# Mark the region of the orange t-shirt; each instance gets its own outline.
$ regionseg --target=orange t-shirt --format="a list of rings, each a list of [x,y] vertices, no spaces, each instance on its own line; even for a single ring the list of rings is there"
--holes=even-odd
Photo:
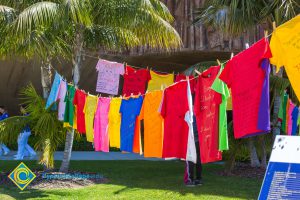
[[[145,96],[139,118],[140,120],[144,119],[144,157],[156,157],[161,158],[162,156],[163,132],[163,119],[159,112],[159,108],[161,104],[163,93],[162,91],[152,91],[154,92],[147,93]]]

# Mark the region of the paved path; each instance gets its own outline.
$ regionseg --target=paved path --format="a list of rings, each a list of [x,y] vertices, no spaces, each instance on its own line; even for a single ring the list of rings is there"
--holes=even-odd
[[[76,151],[72,152],[71,160],[143,160],[158,161],[162,161],[165,159],[151,158],[144,158],[143,156],[136,154],[130,153],[112,152],[106,153],[102,152],[84,151]],[[0,157],[0,160],[14,160],[14,155],[16,155],[15,151],[9,153],[9,155]],[[64,152],[60,151],[55,153],[54,158],[56,160],[62,160],[63,156],[63,153]],[[24,160],[37,160],[38,156],[31,158],[24,158]]]

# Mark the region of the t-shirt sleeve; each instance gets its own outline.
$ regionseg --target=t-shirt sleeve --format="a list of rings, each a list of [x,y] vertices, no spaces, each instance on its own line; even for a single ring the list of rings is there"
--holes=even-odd
[[[139,116],[139,120],[143,120],[144,118],[144,114],[145,104],[145,100],[144,100],[141,108]]]
[[[270,51],[272,51],[272,57],[270,59],[271,64],[275,65],[276,67],[276,71],[278,72],[279,70],[284,64],[283,56],[285,56],[283,51],[279,40],[274,33],[273,35],[270,42]]]
[[[167,113],[166,114],[167,110],[167,91],[166,89],[163,93],[163,95],[160,107],[159,108],[159,112],[160,112],[162,117],[165,118]]]
[[[123,113],[125,100],[121,100],[121,104],[120,108],[119,113]]]
[[[73,103],[75,105],[79,104],[78,103],[78,91],[76,89],[74,98]]]
[[[125,71],[124,66],[123,64],[120,64],[118,68],[119,69],[118,73],[121,75],[124,75]]]
[[[101,67],[101,59],[99,59],[96,66],[96,71],[97,69],[98,73]]]
[[[231,60],[229,61],[228,62],[220,75],[219,78],[221,80],[226,84],[227,84],[228,87],[231,88],[232,82],[232,68],[231,70],[233,63],[232,64],[233,60]]]
[[[141,109],[143,102],[143,98],[144,97],[140,96],[137,101],[137,105],[136,114],[135,112],[136,116],[139,116],[141,111]]]

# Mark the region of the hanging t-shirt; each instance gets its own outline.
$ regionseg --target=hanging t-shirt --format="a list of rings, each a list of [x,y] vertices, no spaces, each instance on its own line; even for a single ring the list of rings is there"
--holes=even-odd
[[[62,78],[56,71],[55,75],[51,89],[49,96],[46,103],[46,109],[50,107],[49,106],[55,102],[56,102],[58,94],[60,83],[62,80]],[[55,108],[57,107],[52,107]]]
[[[163,130],[163,119],[159,112],[159,106],[160,108],[163,92],[164,91],[152,91],[154,92],[150,92],[145,95],[143,104],[139,118],[140,120],[144,120],[144,156],[147,157],[156,157],[161,158],[162,156]]]
[[[64,126],[67,127],[73,127],[74,123],[74,109],[75,109],[73,104],[75,93],[75,87],[72,85],[68,84],[67,87],[67,92],[65,98],[66,108],[65,106],[64,123],[65,121]]]
[[[191,93],[194,94],[194,90],[196,82],[196,78],[195,80],[193,75],[192,75],[188,76],[188,77],[190,81],[189,83],[190,85]],[[175,81],[176,83],[182,81],[186,80],[186,78],[187,76],[183,74],[177,74],[175,78]]]
[[[187,96],[189,108],[189,112],[188,110],[185,116],[185,120],[188,125],[189,129],[188,136],[187,153],[186,157],[186,161],[190,161],[194,163],[197,163],[197,154],[195,142],[193,124],[193,100],[190,86],[190,82],[191,81],[187,80]]]
[[[297,135],[297,128],[299,113],[299,108],[297,107],[295,107],[292,113],[292,122],[293,120],[292,124],[293,122],[292,127],[292,135],[295,135],[293,136]]]
[[[140,113],[143,101],[143,97],[141,96],[137,98],[135,98],[123,99],[121,105],[120,109],[121,117],[121,151],[133,152],[133,145],[136,122],[137,117]]]
[[[164,74],[159,74],[151,70],[150,69],[151,80],[149,81],[147,91],[150,91],[161,90],[162,87],[165,88],[174,83],[174,74],[168,74],[162,75]]]
[[[283,98],[282,109],[282,131],[286,133],[287,131],[286,132],[287,117],[287,107],[288,99],[288,95],[289,94],[285,93]]]
[[[141,137],[141,127],[140,120],[137,118],[136,120],[134,134],[133,145],[132,152],[135,153],[142,155]]]
[[[132,95],[131,94],[135,95],[144,94],[146,89],[146,86],[148,82],[151,78],[149,71],[146,69],[144,69],[136,70],[129,66],[126,66],[126,73],[124,74],[124,78],[123,95],[128,96]]]
[[[65,107],[66,107],[65,98],[67,91],[67,82],[63,80],[62,80],[60,84],[58,93],[56,101],[59,100],[58,111],[58,120],[63,121],[64,121]]]
[[[94,129],[93,129],[95,113],[97,108],[98,98],[97,96],[89,95],[88,95],[86,99],[86,102],[84,108],[85,119],[86,129],[86,137],[88,142],[94,142]]]
[[[98,103],[94,121],[94,143],[95,151],[98,151],[109,152],[109,145],[108,126],[108,117],[110,105],[110,99],[108,98],[101,97],[98,99]]]
[[[283,116],[283,106],[284,96],[284,92],[281,96],[280,103],[280,105],[278,113],[278,122],[279,120],[282,124]]]
[[[219,107],[222,102],[222,96],[218,93],[211,89],[211,87],[219,72],[221,66],[213,66],[208,69],[201,74],[198,78],[197,83],[195,90],[195,100],[194,109],[197,123],[199,140],[201,160],[202,163],[214,162],[222,159],[222,154],[219,150]]]
[[[187,81],[183,81],[169,87],[164,91],[162,104],[160,110],[161,114],[164,119],[164,128],[163,145],[163,149],[162,158],[170,158],[175,157],[177,158],[186,159],[189,127],[185,120],[185,116],[189,109],[187,95]]]
[[[108,60],[99,60],[97,64],[96,69],[98,72],[96,91],[102,93],[117,95],[118,93],[119,87],[119,83],[120,75],[124,75],[124,65],[120,63],[107,61]]]
[[[262,62],[263,60],[272,57],[268,42],[265,38],[260,40],[247,49],[233,57],[226,65],[219,78],[226,83],[230,89],[231,87],[233,108],[233,118],[234,134],[235,138],[242,138],[262,133],[266,133],[270,131],[269,129],[262,130],[258,128],[258,120],[259,110],[265,77],[266,75],[264,69],[268,68],[261,65],[268,62]],[[269,107],[265,107],[262,109],[269,109]],[[268,122],[263,122],[263,124],[268,124]],[[269,119],[262,119],[267,121]],[[268,93],[263,95],[269,95]]]
[[[273,56],[270,60],[272,65],[273,64],[277,66],[278,71],[280,67],[284,66],[285,70],[293,88],[297,97],[300,101],[300,89],[299,85],[300,75],[300,41],[299,43],[300,37],[300,15],[297,15],[296,17],[278,27],[273,31],[270,43],[270,46]]]
[[[288,135],[292,135],[292,128],[293,124],[292,119],[292,113],[295,107],[295,105],[291,102],[293,101],[289,100],[289,104],[288,115]]]
[[[230,95],[229,90],[227,86],[224,82],[219,79],[219,75],[220,75],[224,68],[224,65],[222,64],[218,75],[212,85],[211,88],[218,93],[220,93],[222,96],[222,102],[219,107],[219,150],[221,151],[228,150],[229,148],[228,142],[227,123],[227,99],[228,99]]]
[[[73,104],[76,106],[76,113],[77,125],[77,129],[79,133],[84,134],[86,133],[85,121],[84,112],[83,112],[86,100],[86,93],[78,89],[77,89],[75,93]]]
[[[298,122],[297,123],[299,127],[299,134],[297,135],[300,135],[300,106],[299,109]]]
[[[121,119],[120,108],[122,100],[121,98],[112,98],[110,103],[109,116],[108,135],[109,135],[110,147],[113,147],[120,148],[120,133]]]

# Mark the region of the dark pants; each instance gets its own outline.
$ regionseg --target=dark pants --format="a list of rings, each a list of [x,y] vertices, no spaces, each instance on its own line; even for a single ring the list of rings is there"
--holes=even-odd
[[[202,177],[202,166],[200,158],[200,152],[199,141],[195,142],[197,157],[197,162],[196,164],[190,161],[186,161],[185,170],[184,181],[185,183],[194,181],[195,170],[196,172],[196,180],[200,180]]]

